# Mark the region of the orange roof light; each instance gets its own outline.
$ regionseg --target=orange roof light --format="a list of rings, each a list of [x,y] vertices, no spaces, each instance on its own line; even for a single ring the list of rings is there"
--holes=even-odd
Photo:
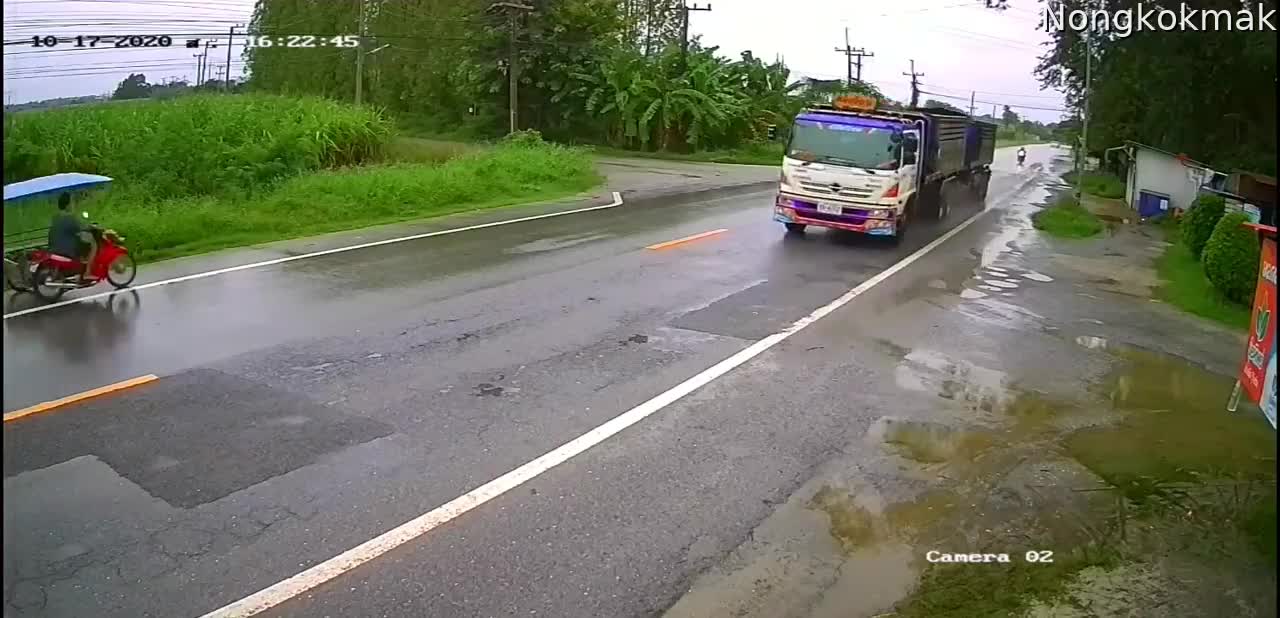
[[[845,95],[836,97],[833,102],[833,106],[837,109],[851,111],[875,111],[878,102],[875,97],[863,95]]]

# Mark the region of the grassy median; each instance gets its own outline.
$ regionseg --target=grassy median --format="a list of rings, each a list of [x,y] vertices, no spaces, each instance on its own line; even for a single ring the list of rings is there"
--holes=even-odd
[[[1060,198],[1052,205],[1034,214],[1031,218],[1035,228],[1055,237],[1073,239],[1082,239],[1098,235],[1105,227],[1101,220],[1091,212],[1080,205],[1073,197],[1068,195]]]

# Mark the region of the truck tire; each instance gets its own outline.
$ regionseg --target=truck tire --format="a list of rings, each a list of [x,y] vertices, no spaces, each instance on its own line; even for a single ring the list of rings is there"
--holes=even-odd
[[[945,217],[943,200],[941,188],[942,182],[935,182],[924,186],[919,194],[919,198],[916,204],[916,212],[912,215],[918,215],[930,220],[937,220]]]
[[[917,207],[918,202],[917,198],[912,197],[908,202],[896,227],[894,235],[890,239],[892,244],[896,246],[901,244],[913,219],[917,213]]]
[[[789,235],[800,235],[804,233],[807,226],[801,223],[785,223],[786,230]]]

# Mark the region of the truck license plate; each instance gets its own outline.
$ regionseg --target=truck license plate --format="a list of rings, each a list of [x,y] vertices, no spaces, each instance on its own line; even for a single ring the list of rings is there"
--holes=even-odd
[[[837,204],[819,202],[817,205],[817,211],[824,214],[841,215],[843,212],[843,207]]]

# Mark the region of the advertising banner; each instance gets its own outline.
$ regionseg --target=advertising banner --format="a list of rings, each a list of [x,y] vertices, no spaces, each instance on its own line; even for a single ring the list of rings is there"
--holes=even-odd
[[[1274,360],[1276,291],[1276,242],[1274,238],[1263,238],[1261,260],[1245,357],[1240,369],[1240,381],[1247,399],[1266,409],[1269,399],[1274,410]],[[1275,425],[1274,411],[1269,415],[1270,422]]]

